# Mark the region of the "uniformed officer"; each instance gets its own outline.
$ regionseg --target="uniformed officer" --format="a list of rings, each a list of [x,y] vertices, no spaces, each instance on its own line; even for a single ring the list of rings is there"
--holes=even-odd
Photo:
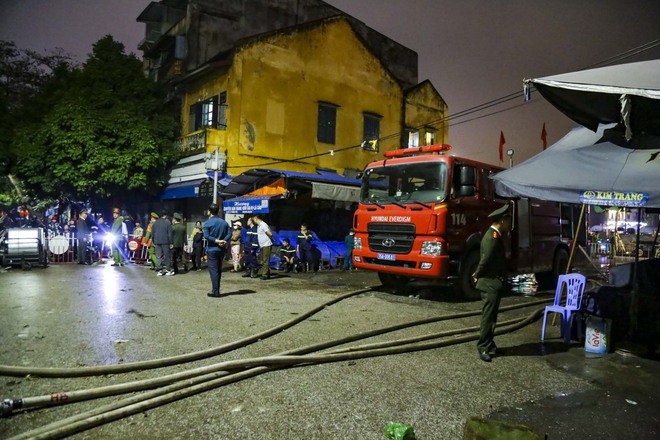
[[[112,266],[124,266],[125,262],[123,255],[123,244],[124,230],[125,226],[123,222],[124,220],[120,213],[120,208],[113,208],[113,216],[114,220],[111,228],[111,232],[113,236],[112,246],[113,260]]]
[[[317,264],[315,264],[313,255],[312,254],[312,247],[311,242],[313,239],[313,234],[309,230],[306,224],[302,223],[300,228],[300,232],[297,238],[297,249],[303,272],[307,272],[313,270],[316,272],[318,268]]]
[[[175,274],[179,273],[178,265],[180,260],[183,262],[183,271],[187,273],[188,271],[187,263],[185,259],[184,246],[187,241],[187,232],[186,227],[183,223],[183,215],[180,213],[174,213],[172,226],[173,234],[173,246],[171,255],[172,257],[172,266]]]
[[[490,362],[493,356],[498,352],[494,339],[494,332],[497,320],[498,311],[501,297],[507,288],[506,283],[507,270],[505,249],[502,235],[509,231],[511,226],[511,217],[508,213],[509,204],[507,204],[490,213],[488,217],[492,219],[492,223],[489,229],[485,233],[480,245],[480,260],[477,268],[473,275],[476,280],[476,287],[481,293],[483,304],[479,338],[477,344],[480,360]]]
[[[282,239],[283,245],[279,248],[280,262],[280,268],[285,269],[287,273],[297,268],[299,261],[296,255],[296,249],[290,244],[290,240],[286,238]]]
[[[244,248],[246,273],[241,276],[247,278],[252,277],[256,278],[259,267],[258,257],[257,255],[259,250],[257,226],[251,216],[247,221],[248,228],[246,232],[246,240]]]
[[[151,212],[150,216],[150,220],[147,226],[146,234],[142,238],[141,245],[147,247],[148,251],[148,261],[151,270],[155,270],[156,266],[155,246],[154,246],[152,238],[152,225],[159,217],[156,212]]]

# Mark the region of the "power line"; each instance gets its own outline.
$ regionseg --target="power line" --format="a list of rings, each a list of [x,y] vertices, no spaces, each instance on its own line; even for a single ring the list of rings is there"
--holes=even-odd
[[[656,39],[632,49],[599,62],[598,62],[578,70],[585,70],[596,67],[602,65],[607,65],[617,61],[620,61],[631,57],[647,50],[649,50],[660,45],[660,39]]]
[[[523,96],[523,92],[517,91],[458,112],[411,128],[417,130],[425,127],[434,126],[457,119],[503,104],[512,100]],[[643,52],[647,51],[660,45],[660,39],[656,39],[608,58],[582,68],[577,70],[584,70],[600,66],[604,66],[626,59]],[[331,149],[326,152],[290,159],[283,159],[259,164],[235,166],[229,166],[226,168],[254,168],[285,163],[298,162],[313,158],[342,152],[361,147],[362,143],[337,149]],[[467,120],[448,124],[448,126],[454,126],[491,116],[517,108],[530,103],[528,102],[522,104],[516,105],[497,111],[487,114],[475,117]],[[406,130],[379,137],[378,142],[398,137],[407,132]]]

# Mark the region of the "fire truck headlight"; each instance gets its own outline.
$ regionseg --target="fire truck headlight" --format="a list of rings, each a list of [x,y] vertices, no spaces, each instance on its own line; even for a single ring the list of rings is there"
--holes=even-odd
[[[361,257],[356,255],[355,257],[354,255],[354,261],[359,262],[361,262]]]
[[[108,244],[112,244],[115,240],[115,239],[114,235],[110,234],[106,234],[105,237],[105,242]]]
[[[422,242],[421,255],[437,256],[442,255],[443,251],[443,243],[434,241]]]
[[[432,263],[428,262],[425,262],[420,265],[421,270],[422,269],[426,269],[427,270],[432,268]]]
[[[354,249],[361,250],[362,248],[362,239],[359,237],[354,237]]]

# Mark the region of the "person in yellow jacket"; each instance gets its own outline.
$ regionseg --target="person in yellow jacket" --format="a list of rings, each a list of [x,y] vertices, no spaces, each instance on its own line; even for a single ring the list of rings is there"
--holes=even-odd
[[[148,246],[148,261],[150,265],[150,270],[155,270],[156,266],[155,246],[154,245],[151,238],[152,230],[152,226],[155,220],[159,218],[158,214],[152,211],[150,215],[150,220],[146,230],[146,234],[142,237],[141,246]]]

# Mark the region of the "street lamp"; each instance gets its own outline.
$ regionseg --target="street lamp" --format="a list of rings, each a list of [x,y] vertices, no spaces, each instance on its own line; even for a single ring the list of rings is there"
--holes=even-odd
[[[514,150],[512,149],[508,149],[506,153],[509,158],[509,167],[510,169],[513,165],[513,162]]]

